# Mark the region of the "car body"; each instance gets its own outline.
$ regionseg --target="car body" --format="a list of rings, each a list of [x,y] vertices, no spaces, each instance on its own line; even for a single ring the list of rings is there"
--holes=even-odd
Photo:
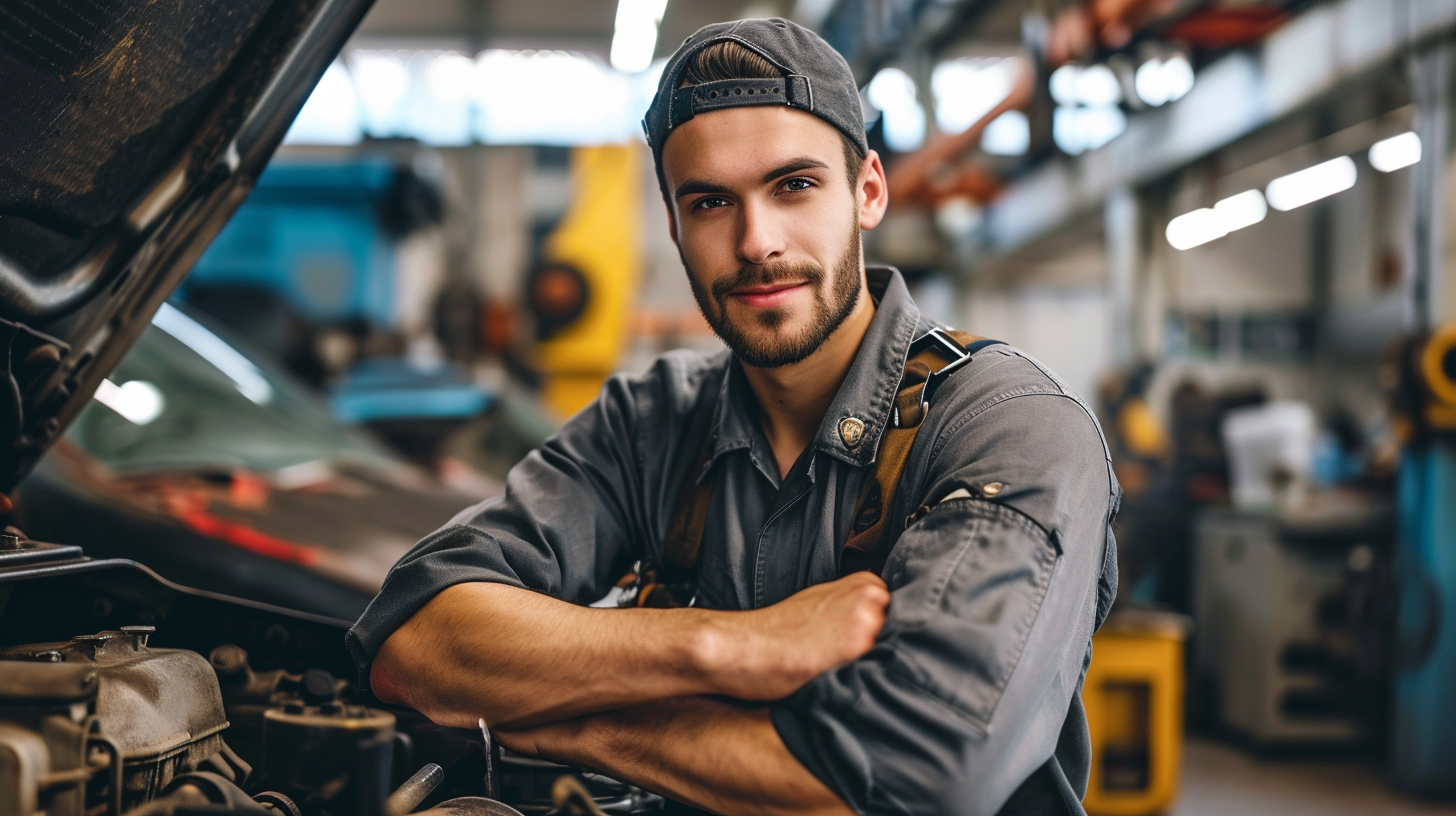
[[[326,404],[279,366],[185,306],[164,304],[131,350],[53,450],[14,494],[17,525],[32,537],[52,542],[85,543],[91,555],[139,559],[171,580],[194,587],[343,619],[355,619],[380,587],[388,570],[416,541],[467,506],[501,491],[499,484],[481,475],[465,481],[475,492],[447,488],[438,479],[333,418]]]
[[[406,709],[385,707],[357,683],[343,637],[349,621],[178,585],[129,558],[94,558],[86,552],[117,552],[125,541],[106,514],[131,514],[171,531],[222,532],[259,549],[289,550],[254,510],[271,505],[300,514],[306,485],[328,485],[321,494],[344,503],[372,457],[321,455],[360,447],[320,425],[285,446],[247,445],[238,460],[203,467],[186,425],[159,425],[178,439],[135,433],[93,404],[94,395],[132,426],[164,422],[171,381],[154,382],[119,366],[155,322],[183,325],[164,303],[249,191],[311,91],[370,6],[369,0],[196,0],[188,3],[0,0],[0,289],[0,510],[11,524],[0,536],[0,758],[0,813],[39,816],[130,813],[519,814],[483,795],[503,792],[532,813],[551,810],[549,779],[566,768],[511,759],[491,745],[488,729],[441,729]],[[27,512],[72,525],[72,542],[42,541],[16,525],[10,497],[47,455],[45,468],[82,481],[92,495],[55,496],[49,510],[33,500]],[[281,382],[216,365],[223,357],[211,352],[191,381],[210,380],[215,395],[231,388],[258,408],[262,384],[282,394]],[[619,813],[661,808],[661,801],[591,777],[597,799]],[[245,441],[269,420],[230,396],[222,419]],[[147,546],[141,524],[131,547]],[[337,527],[320,515],[304,520]],[[383,515],[392,508],[366,498]]]

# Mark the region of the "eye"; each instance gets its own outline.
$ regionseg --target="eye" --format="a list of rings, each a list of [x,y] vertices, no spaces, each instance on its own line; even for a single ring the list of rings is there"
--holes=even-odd
[[[717,196],[709,196],[696,200],[691,207],[695,210],[711,210],[725,206],[729,203],[725,198]]]
[[[812,180],[805,178],[791,178],[784,182],[784,189],[791,192],[796,192],[810,189],[813,185]]]

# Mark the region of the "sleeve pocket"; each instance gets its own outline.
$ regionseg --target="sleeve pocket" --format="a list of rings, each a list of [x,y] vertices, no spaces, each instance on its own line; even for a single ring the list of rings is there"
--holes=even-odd
[[[1058,555],[1048,533],[1028,517],[1009,507],[982,499],[955,499],[939,504],[899,538],[885,573],[893,594],[886,634],[894,654],[892,669],[906,681],[984,728],[988,726],[1001,695],[1018,662],[1045,595]]]

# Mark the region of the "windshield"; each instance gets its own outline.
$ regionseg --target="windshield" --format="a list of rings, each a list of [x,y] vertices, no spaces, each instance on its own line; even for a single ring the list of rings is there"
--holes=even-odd
[[[263,358],[249,354],[218,331],[174,305],[164,304],[139,340],[67,431],[67,438],[116,472],[167,471],[229,472],[241,469],[269,474],[309,463],[369,465],[397,468],[400,464],[380,447],[335,420],[317,398]]]

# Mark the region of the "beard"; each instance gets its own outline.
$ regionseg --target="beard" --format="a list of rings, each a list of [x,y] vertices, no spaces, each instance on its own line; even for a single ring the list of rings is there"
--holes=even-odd
[[[826,271],[816,263],[744,265],[731,277],[714,282],[708,290],[700,284],[683,257],[692,290],[701,312],[715,333],[743,363],[757,368],[772,369],[801,362],[815,352],[844,322],[855,309],[861,290],[861,249],[858,232],[854,230],[826,288]],[[791,333],[784,327],[791,315],[788,309],[774,308],[760,310],[748,320],[736,322],[727,317],[727,303],[731,292],[740,288],[804,281],[814,293],[816,303],[807,325]]]

